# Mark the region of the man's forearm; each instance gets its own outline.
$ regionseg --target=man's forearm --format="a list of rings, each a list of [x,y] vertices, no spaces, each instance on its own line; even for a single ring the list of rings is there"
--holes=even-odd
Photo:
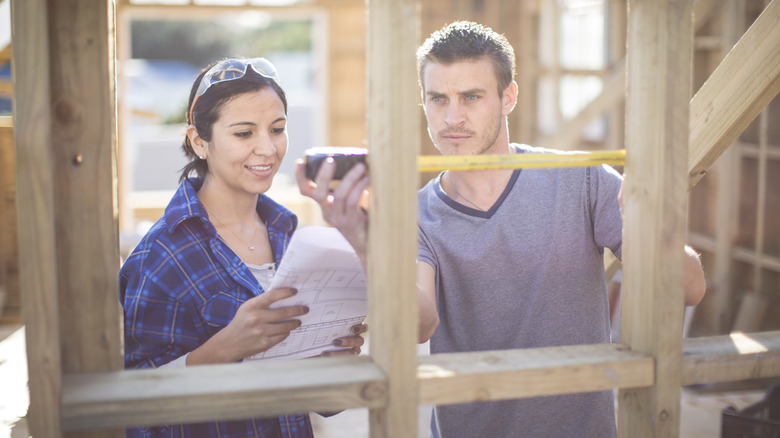
[[[692,306],[697,305],[704,297],[706,289],[706,282],[699,254],[692,248],[686,245],[685,250],[686,265],[685,274],[685,306]]]

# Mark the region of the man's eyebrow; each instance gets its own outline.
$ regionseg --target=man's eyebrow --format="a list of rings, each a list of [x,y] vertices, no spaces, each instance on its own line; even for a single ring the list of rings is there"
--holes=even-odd
[[[461,91],[457,93],[460,96],[466,96],[485,93],[485,89],[481,88],[472,88],[472,89]],[[426,95],[430,97],[446,97],[446,94],[440,92],[432,91],[426,91]]]
[[[461,96],[466,96],[471,95],[480,94],[485,92],[485,90],[481,88],[474,88],[467,90],[457,93]]]

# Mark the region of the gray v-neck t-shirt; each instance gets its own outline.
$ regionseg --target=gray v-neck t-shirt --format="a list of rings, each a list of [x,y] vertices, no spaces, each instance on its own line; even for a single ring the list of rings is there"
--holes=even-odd
[[[610,343],[609,312],[603,261],[603,247],[610,248],[619,258],[621,254],[622,226],[617,197],[622,177],[611,167],[605,166],[515,170],[503,194],[488,211],[480,211],[461,204],[448,197],[441,188],[439,175],[418,192],[419,214],[418,259],[434,267],[436,278],[436,299],[441,322],[430,342],[431,354],[604,343]],[[608,438],[616,435],[612,391],[440,406],[434,411],[441,438],[591,437]],[[572,153],[512,144],[518,153]]]

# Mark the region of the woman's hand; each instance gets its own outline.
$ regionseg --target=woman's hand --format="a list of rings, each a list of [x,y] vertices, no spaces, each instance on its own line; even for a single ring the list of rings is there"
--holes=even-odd
[[[370,181],[363,163],[358,163],[349,170],[335,189],[331,191],[330,186],[336,167],[335,163],[332,158],[328,158],[321,166],[314,181],[308,180],[305,175],[305,167],[302,160],[297,161],[296,176],[301,194],[311,198],[320,205],[324,219],[331,225],[338,229],[351,244],[365,266],[365,261],[367,252],[368,224],[368,216],[365,209],[360,205]]]
[[[301,323],[296,317],[306,314],[309,310],[307,306],[298,305],[275,308],[268,308],[272,303],[295,295],[297,291],[290,288],[282,288],[268,291],[243,303],[238,309],[230,323],[202,345],[190,353],[187,358],[187,365],[222,363],[231,363],[267,350],[276,345],[288,337],[291,331],[299,327]]]
[[[338,356],[359,355],[362,347],[365,341],[361,335],[367,332],[368,328],[367,323],[355,324],[351,329],[352,335],[335,339],[333,343],[334,347],[340,348],[337,350],[328,350],[321,353],[320,356],[327,357]]]

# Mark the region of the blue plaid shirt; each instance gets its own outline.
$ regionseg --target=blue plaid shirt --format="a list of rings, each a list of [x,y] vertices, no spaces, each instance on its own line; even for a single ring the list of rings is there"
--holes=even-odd
[[[119,273],[120,294],[125,320],[125,364],[127,369],[156,368],[190,352],[202,344],[231,321],[240,305],[247,300],[262,293],[262,288],[247,267],[218,236],[215,227],[209,222],[207,212],[196,194],[203,181],[192,177],[181,184],[166,209],[163,217],[155,223],[123,265]],[[267,419],[254,419],[156,427],[140,427],[127,430],[127,437],[211,437],[312,438],[313,434],[308,414],[300,414]],[[297,217],[291,212],[264,195],[259,195],[256,211],[267,226],[270,243],[278,264],[297,225]]]

